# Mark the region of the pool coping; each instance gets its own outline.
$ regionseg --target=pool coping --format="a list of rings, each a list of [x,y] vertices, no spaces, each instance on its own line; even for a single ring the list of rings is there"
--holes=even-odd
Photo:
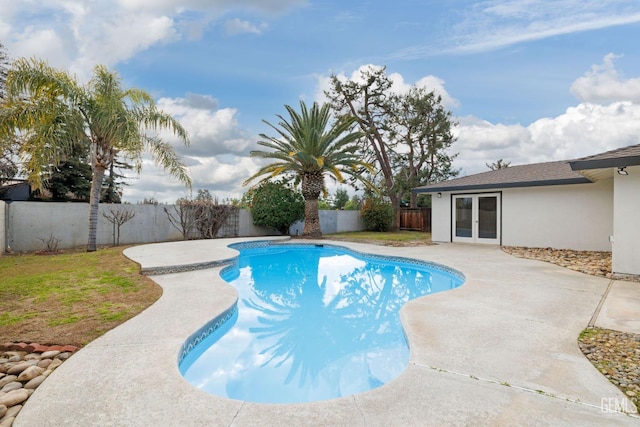
[[[180,376],[177,363],[181,346],[213,317],[222,315],[237,301],[237,294],[217,276],[222,266],[150,276],[165,289],[162,298],[144,312],[84,347],[50,376],[30,398],[13,425],[147,425],[173,422],[183,425],[277,425],[288,423],[307,425],[379,425],[514,424],[597,425],[606,422],[612,425],[636,425],[639,419],[603,407],[603,399],[624,405],[627,399],[583,358],[575,341],[580,330],[586,326],[609,281],[538,262],[510,257],[498,248],[456,244],[406,248],[389,247],[346,242],[330,242],[360,252],[435,261],[464,272],[468,281],[457,289],[413,300],[402,308],[401,316],[411,347],[410,367],[397,379],[377,389],[349,397],[305,404],[256,404],[221,398],[199,391]],[[173,251],[179,265],[199,266],[235,257],[228,244],[252,239],[221,239],[217,240],[147,245],[127,249],[124,253],[145,268],[165,266]],[[190,264],[179,257],[194,260]]]

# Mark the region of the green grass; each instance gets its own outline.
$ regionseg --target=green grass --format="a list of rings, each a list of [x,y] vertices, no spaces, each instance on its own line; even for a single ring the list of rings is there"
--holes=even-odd
[[[99,250],[95,252],[69,251],[63,253],[43,255],[34,254],[0,255],[0,342],[38,342],[42,344],[66,344],[83,345],[120,323],[134,316],[155,301],[161,295],[161,289],[149,279],[140,275],[138,265],[122,255],[123,247]]]
[[[431,234],[423,232],[415,231],[382,232],[364,231],[360,231],[358,232],[349,232],[330,234],[324,236],[328,238],[342,238],[346,239],[369,240],[385,242],[425,242],[425,244],[431,243]]]
[[[0,326],[9,326],[23,321],[37,316],[39,314],[35,312],[30,312],[14,315],[4,312],[6,313],[0,313]]]
[[[584,329],[580,334],[578,340],[586,340],[592,337],[593,336],[597,336],[599,332],[598,329],[589,327],[591,328]]]

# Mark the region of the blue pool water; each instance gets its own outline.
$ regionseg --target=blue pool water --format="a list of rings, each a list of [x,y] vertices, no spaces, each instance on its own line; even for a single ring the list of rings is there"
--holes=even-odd
[[[187,380],[198,388],[216,395],[250,402],[281,403],[306,402],[347,396],[375,388],[392,380],[401,374],[408,365],[409,351],[399,317],[399,309],[411,299],[460,286],[464,280],[462,275],[442,266],[432,266],[406,259],[369,256],[333,246],[309,245],[272,245],[242,249],[239,245],[240,255],[236,264],[223,270],[220,276],[237,289],[239,296],[237,307],[230,318],[186,355],[180,364],[180,371]]]

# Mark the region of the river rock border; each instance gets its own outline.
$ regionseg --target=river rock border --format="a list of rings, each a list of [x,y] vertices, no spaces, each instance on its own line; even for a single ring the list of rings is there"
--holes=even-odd
[[[34,391],[51,373],[74,353],[78,348],[74,346],[47,346],[34,343],[5,343],[0,345],[0,427],[11,427],[15,419],[25,403]]]

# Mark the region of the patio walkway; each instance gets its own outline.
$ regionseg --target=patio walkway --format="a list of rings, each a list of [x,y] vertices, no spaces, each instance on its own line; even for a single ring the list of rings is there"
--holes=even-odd
[[[186,338],[236,301],[236,291],[219,278],[217,261],[232,258],[236,252],[226,247],[230,243],[252,239],[221,239],[154,244],[129,248],[124,253],[148,270],[194,263],[211,268],[152,276],[165,290],[159,301],[134,318],[84,347],[55,371],[35,392],[18,416],[14,426],[130,426],[175,425],[237,426],[322,425],[338,426],[551,425],[591,426],[614,425],[640,425],[640,417],[613,412],[616,406],[630,411],[635,410],[626,397],[597,371],[578,349],[577,336],[588,325],[608,287],[610,292],[600,312],[604,327],[627,328],[629,332],[639,332],[640,287],[582,274],[547,263],[512,257],[497,247],[453,244],[418,247],[388,247],[344,242],[334,243],[363,252],[409,257],[438,262],[462,271],[467,280],[460,288],[410,301],[400,313],[412,349],[409,368],[397,379],[375,390],[349,397],[305,404],[271,405],[229,400],[199,391],[180,376],[176,359]]]

